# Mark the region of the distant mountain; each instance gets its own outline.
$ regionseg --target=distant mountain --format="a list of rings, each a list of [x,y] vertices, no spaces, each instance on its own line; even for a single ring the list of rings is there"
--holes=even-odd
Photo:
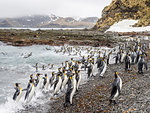
[[[96,23],[98,19],[98,17],[86,17],[88,18],[84,18],[79,21],[85,22]]]
[[[77,20],[72,17],[60,17],[52,14],[50,15],[39,15],[27,16],[15,18],[12,18],[0,19],[0,27],[13,27],[30,28],[37,28],[35,27],[44,28],[67,28],[71,27],[76,28],[88,28],[93,27],[95,22],[99,19],[96,17],[94,17],[82,18],[78,20]]]

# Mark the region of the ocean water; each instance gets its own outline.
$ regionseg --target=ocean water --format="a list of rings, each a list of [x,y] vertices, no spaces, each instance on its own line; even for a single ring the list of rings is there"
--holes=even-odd
[[[28,29],[33,31],[40,30],[38,29],[43,30],[73,30],[77,29],[81,30],[85,28],[23,28],[9,27],[0,27],[0,29],[18,29],[16,30],[24,29]]]
[[[38,63],[39,67],[39,73],[43,74],[48,74],[49,79],[51,76],[52,71],[57,71],[58,68],[61,67],[61,63],[71,59],[72,57],[76,60],[82,58],[73,54],[69,56],[68,54],[58,53],[54,52],[55,49],[59,49],[61,48],[56,46],[40,45],[36,45],[24,47],[16,47],[4,44],[5,43],[0,42],[0,113],[12,113],[17,112],[21,110],[26,109],[26,106],[30,107],[37,106],[40,104],[43,104],[51,100],[47,99],[52,95],[51,93],[45,94],[41,92],[36,92],[36,94],[28,105],[24,102],[24,96],[25,92],[23,92],[23,95],[21,99],[18,103],[14,102],[12,98],[15,91],[14,86],[15,83],[22,83],[19,85],[23,88],[22,89],[26,88],[31,74],[35,75],[33,76],[35,77],[36,72],[35,68],[35,64]],[[87,82],[88,81],[86,72],[84,71],[80,73],[82,74],[82,80],[81,82],[82,84]],[[48,66],[48,64],[54,64],[54,68],[52,69],[48,69],[50,68],[46,67],[46,70],[42,70],[42,65]],[[107,49],[107,51],[112,50],[109,48],[104,47],[102,48],[98,48],[102,50]],[[82,55],[83,55],[87,56],[88,54],[84,51],[82,51]],[[30,52],[32,52],[32,56],[25,58]],[[51,49],[49,50],[45,49],[47,48]]]

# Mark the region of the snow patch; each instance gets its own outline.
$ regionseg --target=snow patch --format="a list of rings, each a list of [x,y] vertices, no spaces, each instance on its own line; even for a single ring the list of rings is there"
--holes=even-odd
[[[130,20],[126,19],[126,20],[119,21],[118,23],[113,23],[115,24],[111,26],[106,32],[108,31],[119,32],[134,32],[132,31],[136,32],[145,31],[150,31],[150,26],[144,27],[133,27],[131,26],[138,22],[138,20]]]

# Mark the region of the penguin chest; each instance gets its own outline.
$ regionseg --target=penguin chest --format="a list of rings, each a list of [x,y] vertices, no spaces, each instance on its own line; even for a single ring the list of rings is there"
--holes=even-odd
[[[122,87],[122,80],[118,75],[119,79],[120,83],[119,81],[120,85],[119,83],[120,89],[121,91]]]
[[[61,76],[60,78],[59,76],[59,80],[57,84],[56,85],[55,91],[54,94],[58,92],[61,86],[62,82]]]
[[[29,94],[27,102],[30,102],[35,92],[35,88],[33,84],[32,87],[32,88]]]
[[[16,99],[16,102],[18,102],[22,96],[22,89],[20,89],[20,92]]]
[[[39,80],[39,81],[36,87],[36,89],[40,89],[41,87],[42,81],[40,77]]]
[[[68,80],[68,78],[66,74],[64,77],[63,86],[65,86]]]

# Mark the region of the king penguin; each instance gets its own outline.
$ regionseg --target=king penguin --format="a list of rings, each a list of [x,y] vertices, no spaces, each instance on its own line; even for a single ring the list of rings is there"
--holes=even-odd
[[[53,95],[57,95],[61,87],[62,83],[62,79],[60,74],[58,74],[56,80],[55,84],[54,85],[54,91]]]
[[[14,101],[18,102],[22,96],[22,89],[19,85],[19,83],[15,83],[15,88],[16,92],[14,93],[13,98]]]
[[[37,90],[38,90],[42,88],[42,78],[41,78],[39,73],[37,73],[36,77],[37,75],[37,79],[35,79],[36,89]]]
[[[35,88],[34,84],[32,80],[29,80],[29,81],[26,91],[27,89],[25,96],[25,100],[28,104],[30,102],[35,93]]]
[[[76,70],[76,79],[77,83],[76,90],[78,91],[79,86],[81,81],[81,74],[79,69],[77,72]]]
[[[68,77],[66,71],[62,74],[64,74],[64,79],[62,83],[61,91],[63,91],[66,86],[66,85],[68,81]]]
[[[74,95],[76,91],[76,83],[77,85],[76,79],[75,72],[73,72],[72,80],[73,84],[73,89],[70,95],[70,103],[72,106],[72,100]]]
[[[49,84],[49,79],[46,73],[44,78],[43,76],[44,82],[43,83],[43,87],[45,92],[48,91],[49,86],[48,88]]]
[[[112,85],[112,89],[110,99],[109,100],[111,105],[112,101],[115,105],[116,103],[115,99],[116,101],[116,99],[120,94],[122,87],[122,80],[118,75],[116,71],[114,73],[115,78]]]

